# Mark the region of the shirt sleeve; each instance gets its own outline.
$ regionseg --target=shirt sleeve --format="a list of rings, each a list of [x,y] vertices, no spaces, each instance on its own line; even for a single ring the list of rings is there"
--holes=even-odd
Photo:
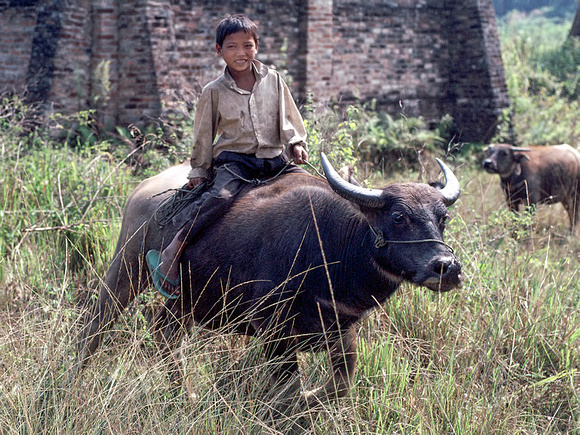
[[[279,98],[280,130],[280,138],[283,144],[287,147],[287,151],[291,152],[293,146],[298,144],[307,145],[307,136],[302,117],[285,82],[283,80],[279,74],[278,76]]]
[[[214,93],[210,87],[203,90],[198,102],[194,119],[193,136],[193,144],[190,162],[192,168],[187,178],[208,178],[209,170],[211,166],[213,158],[213,145],[217,132],[218,119],[217,118],[217,93]]]

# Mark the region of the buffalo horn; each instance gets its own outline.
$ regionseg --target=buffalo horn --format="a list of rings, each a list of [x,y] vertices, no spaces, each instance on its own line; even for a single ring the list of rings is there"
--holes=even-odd
[[[348,183],[337,173],[328,160],[325,154],[321,152],[321,160],[324,172],[329,183],[335,192],[346,199],[359,205],[374,208],[381,208],[383,205],[382,190],[365,188]]]
[[[461,193],[461,188],[459,182],[449,167],[439,159],[437,157],[436,160],[440,167],[444,175],[446,182],[444,187],[438,189],[444,198],[445,206],[451,206],[459,197]]]
[[[521,152],[528,152],[532,150],[530,148],[516,147],[512,147],[512,151]]]

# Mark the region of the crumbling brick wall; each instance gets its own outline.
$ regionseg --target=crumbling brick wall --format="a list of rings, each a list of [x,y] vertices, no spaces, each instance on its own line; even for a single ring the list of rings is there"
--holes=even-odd
[[[336,101],[344,103],[375,100],[378,108],[395,115],[423,116],[428,122],[434,122],[449,112],[462,129],[462,139],[484,141],[491,137],[499,111],[509,104],[502,65],[492,0],[225,0],[218,2],[210,0],[0,0],[0,88],[16,92],[26,92],[31,99],[44,102],[47,110],[74,111],[96,107],[104,121],[110,124],[146,123],[169,112],[183,113],[192,108],[203,85],[221,73],[224,63],[215,55],[214,28],[229,13],[246,13],[258,24],[261,36],[258,59],[283,71],[298,102],[310,99],[321,102]]]

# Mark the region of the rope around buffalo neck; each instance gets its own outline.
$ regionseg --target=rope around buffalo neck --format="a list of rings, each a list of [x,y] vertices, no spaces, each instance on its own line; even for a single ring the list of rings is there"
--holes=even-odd
[[[406,244],[429,243],[438,243],[443,245],[449,249],[451,253],[455,253],[452,247],[443,241],[435,239],[431,239],[409,240],[405,241],[393,240],[385,240],[382,232],[380,228],[374,227],[369,223],[369,227],[375,238],[374,246],[378,249],[385,246],[390,243],[395,244]]]

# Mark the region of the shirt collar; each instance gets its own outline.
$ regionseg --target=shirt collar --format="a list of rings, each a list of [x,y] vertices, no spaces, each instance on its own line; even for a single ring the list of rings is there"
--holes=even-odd
[[[260,83],[264,77],[268,74],[268,68],[262,63],[256,60],[252,61],[252,70],[256,78],[256,83]],[[227,65],[224,70],[224,76],[227,83],[230,88],[239,92],[244,93],[248,93],[250,92],[238,88],[234,80],[229,72]]]

